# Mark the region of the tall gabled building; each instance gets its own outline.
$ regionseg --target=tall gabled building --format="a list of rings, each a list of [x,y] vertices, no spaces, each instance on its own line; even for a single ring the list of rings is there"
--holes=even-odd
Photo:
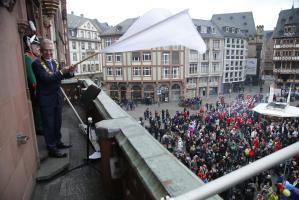
[[[238,91],[244,84],[247,75],[250,82],[256,82],[259,78],[259,69],[260,55],[262,44],[263,26],[258,26],[258,31],[256,31],[254,20],[252,12],[242,12],[238,13],[216,14],[212,16],[212,21],[218,26],[225,38],[225,47],[224,66],[223,81],[224,91],[227,92],[231,89]]]
[[[224,59],[223,78],[222,80],[224,93],[228,93],[231,89],[234,90],[238,90],[245,80],[246,72],[246,61],[248,54],[248,44],[245,32],[241,30],[241,28],[232,22],[228,22],[227,18],[224,18],[225,14],[223,15],[213,15],[212,20],[218,27],[220,31],[224,38]],[[233,19],[233,17],[228,19]]]
[[[198,54],[198,52],[190,49],[186,49],[186,64],[185,71],[186,85],[185,90],[186,88],[185,96],[190,98],[194,97],[199,96],[203,97],[211,95],[217,95],[222,92],[221,89],[222,81],[224,45],[224,38],[221,34],[216,25],[209,21],[210,20],[193,19],[193,22],[202,38],[203,38],[207,46],[207,51],[203,54]]]
[[[299,8],[291,8],[293,9],[283,10],[279,13],[279,16],[273,36],[274,44],[274,51],[273,55],[274,69],[273,71],[276,79],[275,80],[278,86],[285,87],[289,87],[292,83],[299,90]]]
[[[108,24],[104,23],[100,23],[95,19],[89,19],[84,17],[83,15],[77,16],[72,13],[67,15],[68,21],[69,44],[70,54],[70,58],[71,64],[74,64],[97,52],[99,52],[101,48],[100,35],[102,32],[109,28]],[[77,66],[76,75],[85,76],[92,78],[97,77],[102,70],[100,59],[100,54],[93,57],[82,63]]]
[[[273,45],[274,47],[273,38],[273,31],[264,31],[263,43],[261,55],[261,62],[260,73],[263,81],[269,80],[273,80]]]

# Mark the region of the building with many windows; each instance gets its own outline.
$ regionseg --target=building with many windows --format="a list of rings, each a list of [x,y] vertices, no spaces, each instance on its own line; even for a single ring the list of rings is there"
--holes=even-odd
[[[101,32],[105,31],[109,26],[105,23],[100,23],[95,19],[89,19],[84,17],[83,15],[77,16],[72,13],[67,15],[68,21],[69,44],[70,54],[70,60],[72,65],[100,51],[101,47],[100,36],[99,36]],[[100,54],[98,54],[93,57],[85,61],[78,65],[75,74],[81,76],[87,76],[91,78],[99,76],[99,74],[102,70],[100,59]]]
[[[274,45],[272,37],[273,37],[273,31],[264,31],[263,43],[262,47],[261,58],[261,62],[260,73],[263,81],[269,80],[273,80],[273,47]]]
[[[163,48],[147,49],[139,51],[119,53],[109,53],[103,54],[102,64],[105,87],[108,92],[113,99],[122,100],[128,99],[141,102],[147,99],[150,101],[167,101],[178,100],[183,94],[184,82],[185,48],[180,46],[174,46],[167,48]],[[127,19],[116,26],[109,29],[105,32],[101,34],[102,42],[102,46],[105,47],[110,45],[126,32],[136,19]]]
[[[279,16],[273,36],[274,44],[274,48],[273,57],[275,81],[277,85],[284,88],[289,87],[292,83],[299,90],[299,23],[298,25],[299,19],[299,8],[293,8],[286,10],[282,10],[279,15]]]
[[[211,21],[207,20],[193,19],[193,23],[204,40],[207,46],[207,52],[199,55],[197,51],[186,49],[186,62],[187,60],[185,71],[186,85],[185,90],[185,96],[190,98],[194,97],[199,96],[203,97],[211,95],[216,95],[222,92],[221,89],[222,81],[223,61],[224,39],[217,27]]]
[[[216,14],[212,16],[212,22],[216,24],[221,32],[225,39],[224,52],[224,60],[223,83],[223,89],[226,94],[231,89],[237,91],[243,86],[246,78],[246,75],[250,74],[258,77],[258,72],[259,56],[261,49],[262,40],[259,39],[260,34],[257,34],[254,21],[252,12],[242,12],[238,13]],[[254,66],[251,73],[247,72],[247,64],[248,58],[255,59],[256,63],[256,66]],[[251,76],[251,80],[253,79]]]

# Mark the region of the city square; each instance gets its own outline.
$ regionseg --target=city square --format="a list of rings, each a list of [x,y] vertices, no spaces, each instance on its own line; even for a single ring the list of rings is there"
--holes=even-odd
[[[1,32],[0,43],[1,67],[0,80],[2,87],[0,94],[0,200],[64,200],[68,199],[105,200],[132,200],[137,199],[152,200],[299,200],[299,0],[270,1],[248,0],[201,1],[155,0],[148,1],[128,0],[124,1],[68,0],[0,0]]]

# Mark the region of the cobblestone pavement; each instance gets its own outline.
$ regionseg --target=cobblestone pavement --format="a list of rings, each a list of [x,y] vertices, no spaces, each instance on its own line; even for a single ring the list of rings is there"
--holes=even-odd
[[[147,107],[153,112],[156,110],[157,111],[161,112],[162,109],[168,109],[170,113],[171,117],[172,116],[174,115],[176,111],[182,111],[184,107],[179,107],[177,102],[163,102],[165,103],[160,103],[160,105],[156,104],[149,105],[139,104],[137,106],[134,110],[126,110],[131,116],[138,120],[140,118],[138,117],[143,117],[143,113]],[[251,95],[258,94],[260,90],[260,88],[256,86],[252,87],[246,87],[244,93],[245,97],[247,95]],[[219,100],[218,96],[216,94],[215,96],[211,96],[208,98],[203,97],[203,105],[207,103],[212,104],[210,103],[215,104],[217,100]],[[227,102],[232,102],[236,97],[239,93],[233,92],[235,93],[229,94],[231,95],[227,94],[224,95],[226,103]],[[269,90],[269,86],[268,85],[264,85],[263,91],[264,92],[260,93],[266,96]],[[191,113],[194,113],[198,111],[196,110],[189,109]]]

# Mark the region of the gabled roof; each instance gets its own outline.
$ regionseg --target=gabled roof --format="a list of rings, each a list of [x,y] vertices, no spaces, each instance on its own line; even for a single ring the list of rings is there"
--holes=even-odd
[[[101,36],[118,35],[123,35],[129,28],[138,18],[130,18],[125,20],[113,27],[108,28],[108,29],[101,34]]]
[[[202,37],[205,38],[211,38],[209,37],[218,38],[223,38],[223,37],[217,26],[212,22],[209,20],[196,19],[192,19],[193,23],[197,29],[198,25],[199,26],[214,27],[215,29],[215,34],[209,33],[201,33],[199,32]]]
[[[77,16],[73,14],[67,14],[68,28],[73,29],[75,29],[79,27],[85,23],[85,22],[89,21],[96,27],[99,32],[102,32],[108,29],[109,27],[110,26],[106,23],[101,23],[96,19],[92,19],[86,18],[82,16]]]
[[[295,35],[292,35],[292,37],[299,37],[299,8],[292,8],[287,10],[283,10],[279,13],[279,17],[276,26],[273,36],[273,38],[282,37],[284,36],[284,26],[289,24],[290,25],[294,25],[296,26],[296,30]],[[289,35],[288,37],[290,37]]]
[[[240,12],[238,13],[232,13],[218,14],[214,14],[212,17],[212,22],[213,22],[218,25],[221,30],[222,30],[222,27],[226,25],[229,26],[240,28],[241,31],[245,31],[243,32],[246,37],[252,36],[256,34],[256,31],[255,24],[252,12]]]

